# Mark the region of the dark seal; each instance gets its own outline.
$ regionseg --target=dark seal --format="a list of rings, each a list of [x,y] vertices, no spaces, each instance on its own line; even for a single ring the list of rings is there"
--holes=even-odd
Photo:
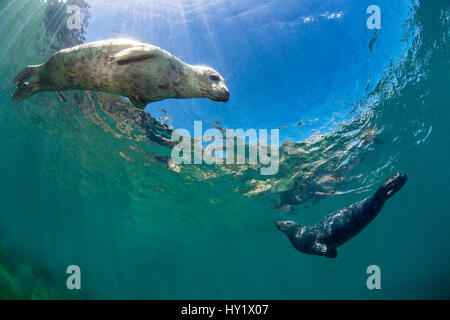
[[[303,226],[293,221],[278,221],[276,224],[280,231],[285,233],[295,248],[300,251],[307,254],[313,254],[333,258],[337,257],[337,248],[362,231],[378,214],[381,210],[385,202],[403,187],[407,180],[407,176],[400,173],[396,173],[382,184],[378,189],[374,195],[339,211],[327,216],[317,223],[311,226]]]

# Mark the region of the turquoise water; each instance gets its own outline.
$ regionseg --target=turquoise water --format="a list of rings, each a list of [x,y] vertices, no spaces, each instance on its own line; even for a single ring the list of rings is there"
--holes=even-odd
[[[449,128],[450,6],[447,1],[377,1],[382,9],[382,29],[375,32],[365,26],[369,1],[300,1],[287,5],[278,1],[217,1],[213,5],[205,1],[181,0],[170,4],[160,1],[110,1],[73,1],[63,5],[56,2],[4,0],[0,3],[0,103],[0,169],[0,298],[227,299],[430,299],[450,297],[449,254]],[[223,74],[232,95],[229,104],[200,100],[165,101],[149,105],[146,113],[132,108],[124,98],[85,92],[65,92],[63,101],[52,92],[41,93],[21,102],[10,101],[15,74],[28,64],[40,64],[61,48],[110,37],[129,37],[161,46],[189,63],[210,65]],[[172,128],[192,128],[194,120],[230,128],[281,128],[281,168],[276,176],[260,176],[258,168],[224,168],[209,165],[172,167],[169,159],[171,150],[162,137],[170,135]],[[379,184],[397,170],[409,174],[407,185],[387,203],[378,217],[359,235],[338,249],[339,257],[333,260],[298,253],[274,225],[275,220],[290,219],[309,225],[329,213],[371,195]],[[82,30],[67,30],[65,10],[70,3],[82,7]],[[82,270],[82,291],[69,291],[66,287],[66,267],[77,264]],[[374,264],[381,267],[381,290],[366,289],[367,267]]]

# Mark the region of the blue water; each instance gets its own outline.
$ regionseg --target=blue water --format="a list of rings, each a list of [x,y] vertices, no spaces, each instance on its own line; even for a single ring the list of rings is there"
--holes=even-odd
[[[374,3],[365,0],[237,1],[127,1],[69,0],[66,4],[55,1],[3,0],[0,5],[0,104],[0,171],[0,297],[12,299],[80,298],[221,299],[443,299],[450,297],[448,181],[449,129],[450,6],[448,1],[376,1],[381,9],[382,29],[368,30],[366,8]],[[64,92],[65,102],[51,92],[37,94],[24,101],[10,101],[15,74],[27,65],[42,63],[60,49],[91,41],[122,37],[158,45],[190,64],[211,66],[223,75],[232,96],[226,104],[202,99],[166,100],[148,105],[146,114],[132,108],[124,98],[86,92]],[[278,175],[262,176],[256,168],[227,168],[205,165],[185,165],[175,171],[168,160],[171,150],[160,137],[180,127],[193,131],[194,121],[203,121],[204,127],[272,129],[280,128],[281,160]],[[409,175],[407,185],[387,203],[378,217],[359,235],[338,249],[339,257],[333,260],[298,253],[275,227],[274,220],[291,219],[312,225],[324,216],[372,194],[379,184],[397,170]],[[82,269],[82,291],[66,289],[66,267],[77,264]],[[375,264],[380,266],[382,290],[367,290],[367,266]],[[68,5],[82,7],[82,30],[67,30]]]

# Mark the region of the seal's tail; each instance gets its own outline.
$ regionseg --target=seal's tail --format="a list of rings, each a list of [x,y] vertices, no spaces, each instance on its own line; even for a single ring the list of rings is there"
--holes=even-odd
[[[16,100],[22,100],[27,98],[39,91],[38,81],[39,81],[38,77],[39,67],[41,66],[28,66],[17,74],[17,75],[14,79],[14,84],[17,89],[11,98],[11,99]]]

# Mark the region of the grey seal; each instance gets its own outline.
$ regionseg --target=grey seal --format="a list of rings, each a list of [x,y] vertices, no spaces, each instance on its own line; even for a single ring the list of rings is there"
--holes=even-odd
[[[280,221],[276,222],[277,228],[285,234],[296,249],[307,254],[311,254],[333,258],[337,257],[337,248],[361,232],[378,214],[381,210],[385,202],[403,187],[407,180],[407,174],[396,173],[382,184],[372,196],[358,202],[327,216],[317,223],[311,226],[303,226],[294,221]]]
[[[11,98],[15,100],[26,99],[37,92],[45,91],[85,90],[100,91],[128,97],[135,106],[142,108],[149,103],[170,98],[178,99],[199,98],[208,98],[214,101],[226,102],[229,98],[229,92],[221,75],[210,67],[189,65],[171,54],[156,46],[129,40],[116,39],[93,42],[58,51],[46,62],[40,65],[29,66],[18,73],[14,80],[17,90]]]

